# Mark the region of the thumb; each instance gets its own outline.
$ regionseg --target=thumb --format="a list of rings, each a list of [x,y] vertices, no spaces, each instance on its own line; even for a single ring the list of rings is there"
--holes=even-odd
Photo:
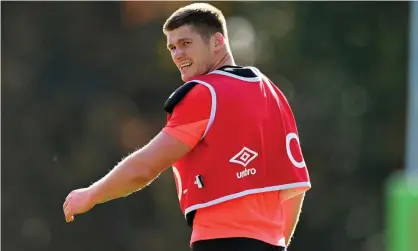
[[[73,221],[74,221],[74,216],[70,216],[70,217],[66,219],[67,223],[69,223]]]

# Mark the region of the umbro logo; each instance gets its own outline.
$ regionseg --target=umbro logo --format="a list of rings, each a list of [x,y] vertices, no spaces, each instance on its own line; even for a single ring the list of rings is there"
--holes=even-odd
[[[229,162],[239,164],[245,167],[258,156],[258,153],[246,147],[243,147],[243,149],[230,159]]]

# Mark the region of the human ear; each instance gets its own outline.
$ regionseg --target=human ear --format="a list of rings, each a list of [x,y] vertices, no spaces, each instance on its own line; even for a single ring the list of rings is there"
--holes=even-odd
[[[221,33],[217,32],[212,36],[213,44],[213,48],[215,52],[216,52],[223,48],[225,43],[225,39],[223,35]]]

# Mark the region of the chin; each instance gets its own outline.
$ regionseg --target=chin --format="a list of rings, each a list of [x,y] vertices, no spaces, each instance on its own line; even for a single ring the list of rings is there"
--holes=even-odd
[[[188,82],[190,78],[188,77],[182,76],[181,78],[183,82]]]
[[[194,75],[190,74],[184,75],[182,73],[181,78],[184,82],[190,81],[194,76],[195,78],[196,74],[192,74]]]

